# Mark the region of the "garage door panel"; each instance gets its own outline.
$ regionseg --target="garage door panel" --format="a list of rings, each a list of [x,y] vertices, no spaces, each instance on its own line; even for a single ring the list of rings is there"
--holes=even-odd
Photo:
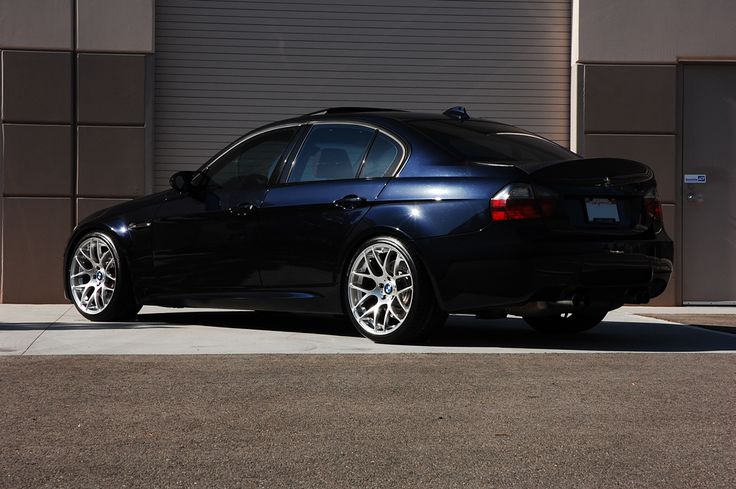
[[[172,43],[162,42],[158,44],[159,48],[167,48],[184,52],[197,52],[221,54],[242,54],[242,48],[257,48],[264,54],[272,53],[282,55],[284,49],[288,47],[289,51],[298,54],[317,54],[314,50],[329,50],[334,56],[343,53],[366,53],[373,54],[384,47],[381,43],[370,43],[354,42],[348,50],[344,43],[336,42],[279,40],[283,43],[288,43],[288,46],[276,46],[273,40],[198,39],[188,43]],[[517,40],[517,43],[499,44],[484,43],[470,44],[463,44],[464,52],[471,56],[478,52],[487,53],[507,53],[512,54],[519,53],[540,54],[551,53],[555,54],[564,53],[569,50],[569,44],[562,41],[550,42],[543,46],[531,44],[526,40]],[[393,49],[387,52],[399,54],[408,52],[413,53],[431,53],[454,52],[452,46],[448,46],[446,42],[415,42],[409,43],[402,41],[403,49]]]
[[[236,83],[246,83],[250,80],[261,80],[304,79],[315,78],[326,79],[326,74],[335,73],[335,65],[310,64],[301,67],[297,72],[292,65],[251,65],[241,68],[222,68],[215,64],[210,67],[202,67],[185,66],[184,63],[192,63],[192,61],[177,60],[159,64],[160,74],[156,81],[166,81],[187,82],[199,80],[211,80],[219,84]],[[430,83],[440,79],[458,81],[458,74],[431,67],[416,68],[405,65],[399,75],[393,67],[381,65],[370,69],[362,65],[358,67],[351,67],[351,71],[341,71],[339,78],[334,77],[329,79],[352,80],[415,80],[419,83]],[[538,82],[548,80],[551,85],[566,83],[561,78],[565,76],[568,70],[558,74],[556,68],[541,68],[537,66],[531,68],[515,67],[512,71],[507,67],[497,67],[479,69],[469,68],[462,71],[462,79],[471,82],[487,79],[497,79],[505,83]],[[187,80],[186,76],[195,77]]]
[[[569,120],[570,1],[433,1],[383,0],[369,2],[353,0],[320,0],[316,3],[298,0],[272,2],[229,0],[158,0],[156,4],[155,113],[155,188],[164,188],[172,171],[196,168],[230,141],[261,124],[331,106],[364,105],[437,112],[455,104],[466,104],[471,114],[521,125],[567,145]]]
[[[292,90],[298,86],[300,90],[315,91],[326,88],[337,90],[350,90],[354,87],[365,88],[372,88],[378,90],[389,88],[394,89],[429,90],[432,94],[448,90],[449,82],[460,84],[457,80],[436,80],[422,83],[421,88],[417,88],[417,84],[414,80],[373,79],[362,85],[357,82],[349,87],[345,87],[342,80],[331,80],[320,77],[293,77],[291,78],[279,78],[275,81],[269,78],[247,82],[220,83],[221,89],[211,90],[212,93],[240,93],[240,89],[245,87],[249,90],[268,91],[274,91],[278,92]],[[182,80],[163,81],[159,80],[156,85],[161,94],[173,94],[178,91],[180,96],[189,93],[199,94],[198,83],[217,83],[217,77],[198,81],[190,79],[182,84]],[[570,89],[562,83],[552,84],[541,81],[516,81],[519,88],[513,89],[514,93],[529,90],[547,89],[553,92],[564,92]],[[496,81],[491,77],[480,78],[474,82],[486,90],[508,90],[508,83],[501,81]]]

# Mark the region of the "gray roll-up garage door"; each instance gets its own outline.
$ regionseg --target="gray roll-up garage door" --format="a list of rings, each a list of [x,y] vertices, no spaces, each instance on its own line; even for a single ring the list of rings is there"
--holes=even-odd
[[[156,0],[155,109],[155,146],[154,189],[166,188],[170,174],[179,169],[194,169],[239,135],[262,124],[332,106],[372,106],[438,112],[455,105],[465,105],[471,115],[511,123],[539,133],[567,145],[569,140],[570,0],[529,1],[325,0],[250,1],[246,0]]]

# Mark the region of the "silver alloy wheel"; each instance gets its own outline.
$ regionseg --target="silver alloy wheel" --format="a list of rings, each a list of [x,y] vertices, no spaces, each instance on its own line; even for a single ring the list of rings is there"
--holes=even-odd
[[[405,252],[390,243],[373,243],[361,251],[353,261],[350,267],[348,279],[348,301],[352,315],[361,328],[372,335],[385,335],[394,331],[402,325],[410,312],[414,295],[414,279]]]
[[[93,236],[84,240],[76,247],[69,270],[69,285],[71,293],[77,307],[87,314],[98,314],[108,306],[113,296],[117,278],[117,265],[113,251],[108,243],[100,237]]]

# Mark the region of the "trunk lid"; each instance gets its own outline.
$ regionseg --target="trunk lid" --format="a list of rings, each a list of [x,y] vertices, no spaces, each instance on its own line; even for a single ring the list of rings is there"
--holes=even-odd
[[[612,158],[583,158],[559,162],[519,164],[519,168],[527,173],[536,193],[543,197],[547,193],[556,203],[555,211],[544,219],[548,229],[554,233],[567,235],[604,236],[639,236],[661,225],[651,207],[656,199],[656,184],[653,172],[647,165],[635,161]]]

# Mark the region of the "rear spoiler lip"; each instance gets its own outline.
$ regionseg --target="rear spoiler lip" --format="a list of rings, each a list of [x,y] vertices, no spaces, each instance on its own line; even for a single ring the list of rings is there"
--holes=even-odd
[[[549,168],[559,166],[584,162],[591,165],[618,162],[623,163],[627,166],[637,165],[642,170],[632,173],[604,175],[607,172],[601,172],[601,176],[586,175],[581,177],[569,176],[571,177],[562,177],[558,176],[554,179],[559,182],[565,181],[571,183],[589,181],[592,179],[607,177],[619,181],[646,181],[654,178],[654,171],[647,165],[638,161],[623,158],[605,157],[580,158],[565,160],[559,160],[529,163],[507,162],[492,162],[474,161],[474,163],[489,166],[515,167],[530,176]]]

